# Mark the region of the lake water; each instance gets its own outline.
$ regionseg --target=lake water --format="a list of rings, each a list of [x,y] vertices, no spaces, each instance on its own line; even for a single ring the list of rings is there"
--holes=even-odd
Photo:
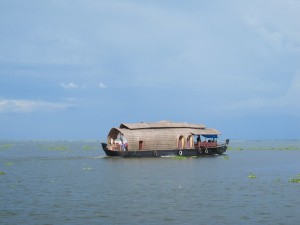
[[[300,173],[300,141],[233,141],[229,144],[232,150],[227,151],[227,155],[211,157],[195,158],[157,158],[135,159],[111,158],[105,157],[99,142],[89,141],[66,141],[62,142],[44,141],[0,141],[0,170],[6,174],[0,176],[0,224],[104,224],[273,224],[299,224],[300,218],[300,183],[289,182],[290,178],[298,177]],[[249,178],[249,173],[255,174],[256,178]]]

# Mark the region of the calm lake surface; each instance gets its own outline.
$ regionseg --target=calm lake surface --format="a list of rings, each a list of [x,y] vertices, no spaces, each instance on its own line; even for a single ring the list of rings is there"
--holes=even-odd
[[[300,183],[289,182],[289,178],[297,178],[300,173],[300,141],[232,141],[226,155],[200,158],[162,158],[134,159],[112,158],[105,157],[99,143],[94,141],[0,141],[0,171],[6,173],[0,176],[0,224],[104,224],[286,224],[299,224],[300,218]],[[249,173],[255,174],[256,178],[249,178]]]

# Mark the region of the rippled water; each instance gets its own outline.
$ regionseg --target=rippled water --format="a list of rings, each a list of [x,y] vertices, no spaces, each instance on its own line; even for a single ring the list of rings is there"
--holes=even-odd
[[[227,155],[213,157],[193,158],[180,159],[180,158],[129,159],[104,157],[98,142],[75,141],[71,142],[9,142],[1,141],[0,146],[0,171],[5,172],[0,178],[0,224],[299,224],[300,218],[300,183],[289,183],[290,178],[297,177],[300,172],[300,150],[292,150],[291,146],[300,147],[299,141],[263,142],[231,142],[232,150],[228,150]],[[257,178],[247,177],[252,172]],[[290,146],[288,150],[284,150],[285,146]]]

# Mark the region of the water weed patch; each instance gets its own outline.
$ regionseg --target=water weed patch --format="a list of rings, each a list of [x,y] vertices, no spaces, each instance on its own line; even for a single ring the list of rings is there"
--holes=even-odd
[[[0,145],[0,150],[7,150],[13,147],[13,144],[7,143],[3,144]]]
[[[223,157],[222,155],[222,159],[227,160],[229,160],[229,156],[228,155],[224,155]]]
[[[257,177],[256,176],[254,173],[250,172],[248,176],[248,178],[252,179]]]
[[[299,176],[292,178],[291,179],[290,177],[289,182],[294,183],[300,183],[300,174],[297,175]]]

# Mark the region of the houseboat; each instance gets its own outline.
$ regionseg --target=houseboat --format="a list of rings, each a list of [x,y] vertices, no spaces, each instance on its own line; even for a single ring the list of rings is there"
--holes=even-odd
[[[229,138],[223,143],[218,143],[218,137],[220,133],[217,129],[209,128],[202,124],[181,123],[177,122],[161,121],[150,123],[143,122],[137,123],[123,123],[117,128],[112,128],[108,134],[106,143],[101,143],[103,149],[107,156],[130,157],[153,157],[176,156],[187,156],[218,155],[223,154],[226,152],[229,142]]]

